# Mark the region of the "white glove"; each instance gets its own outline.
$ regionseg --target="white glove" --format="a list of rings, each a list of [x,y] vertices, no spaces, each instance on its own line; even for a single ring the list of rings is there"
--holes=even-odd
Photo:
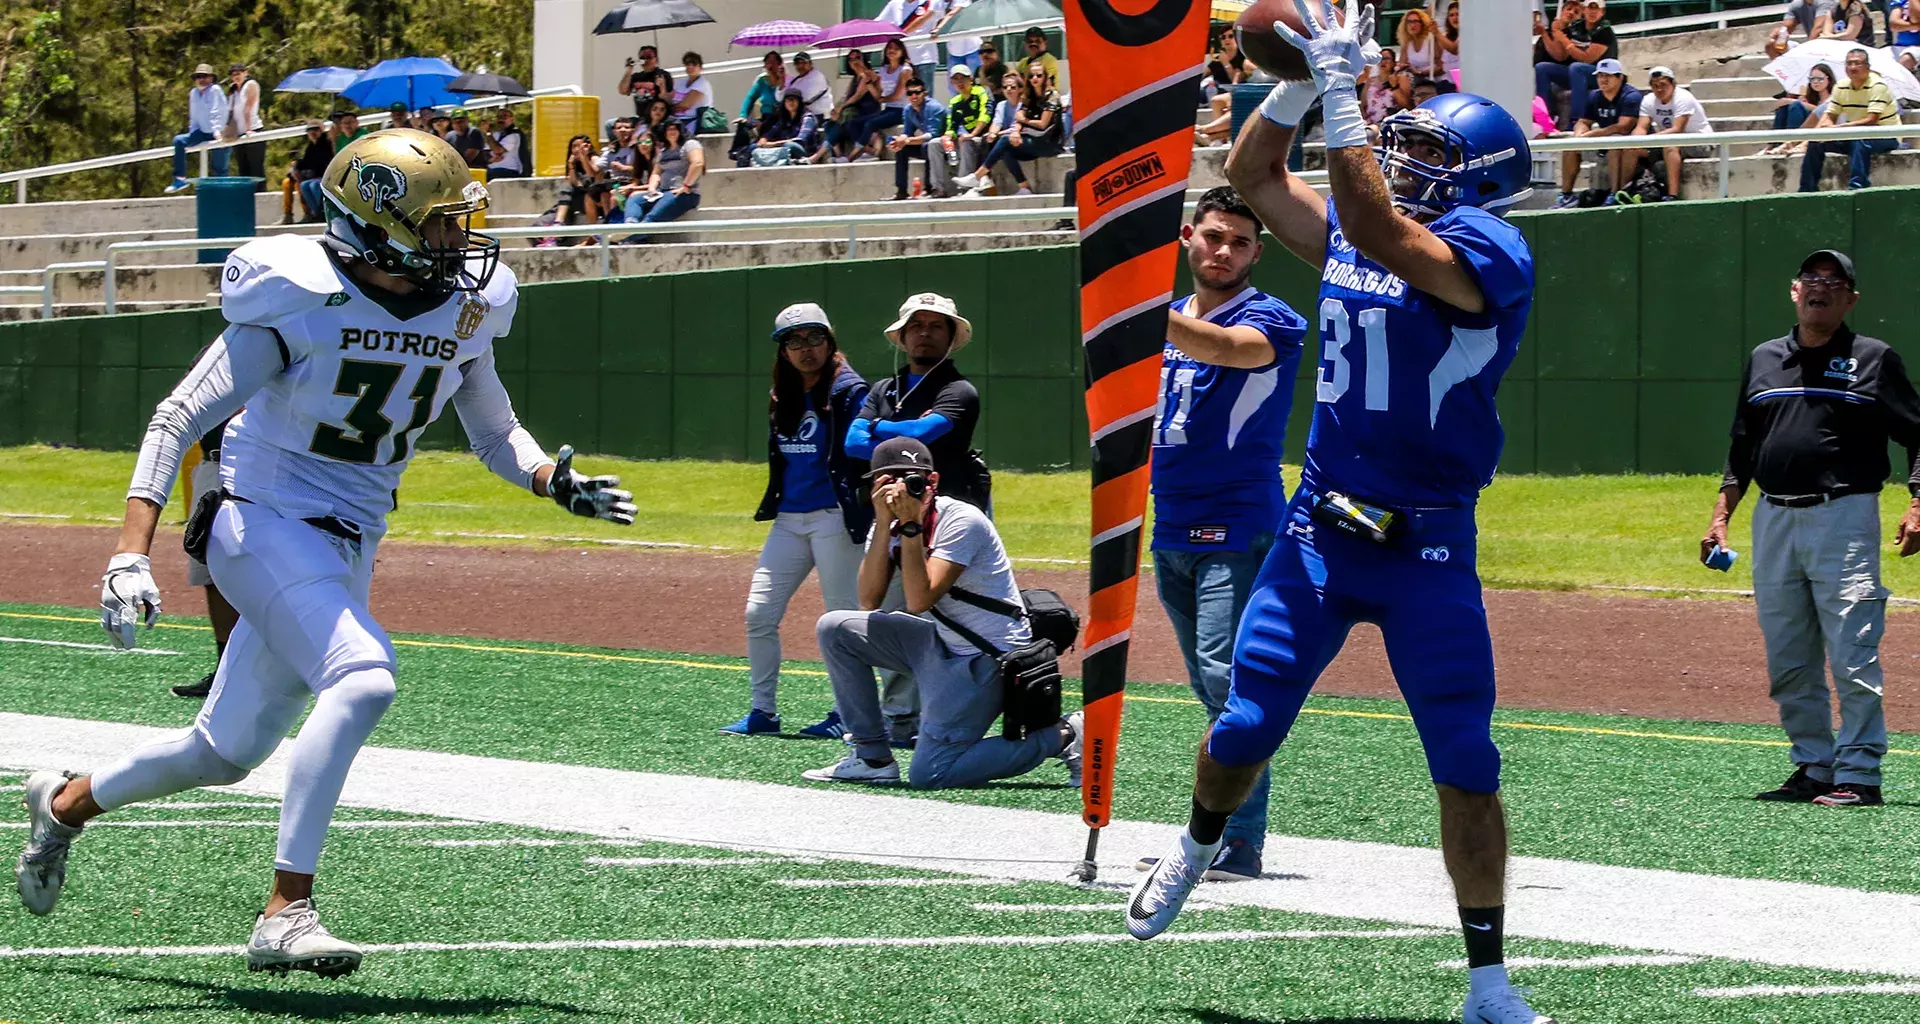
[[[136,629],[143,616],[150,630],[161,615],[161,597],[151,573],[149,556],[129,553],[112,555],[107,572],[103,575],[101,602],[103,627],[114,646],[123,649],[136,648]]]
[[[619,477],[609,475],[588,477],[572,470],[573,447],[564,444],[557,454],[555,467],[549,479],[550,495],[561,507],[576,515],[607,520],[622,525],[632,525],[637,511],[630,492],[618,489]]]
[[[1317,18],[1306,0],[1293,0],[1309,35],[1304,37],[1283,22],[1275,22],[1274,29],[1279,36],[1304,53],[1316,87],[1324,95],[1338,88],[1352,92],[1359,75],[1380,59],[1380,48],[1372,40],[1375,17],[1372,4],[1362,9],[1357,0],[1346,0],[1344,24],[1336,22],[1333,0],[1321,0],[1322,16]]]

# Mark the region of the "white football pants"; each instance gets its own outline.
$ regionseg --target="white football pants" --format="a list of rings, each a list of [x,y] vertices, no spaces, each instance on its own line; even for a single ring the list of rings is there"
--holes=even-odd
[[[158,742],[95,775],[94,798],[107,810],[200,785],[231,783],[269,758],[313,696],[315,707],[294,742],[289,761],[275,867],[312,875],[348,769],[395,695],[393,645],[367,609],[378,534],[369,533],[356,544],[257,504],[228,502],[215,519],[207,560],[216,583],[241,616],[191,735]]]

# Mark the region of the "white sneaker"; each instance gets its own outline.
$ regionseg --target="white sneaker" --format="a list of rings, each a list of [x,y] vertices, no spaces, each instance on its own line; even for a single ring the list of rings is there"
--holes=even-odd
[[[352,973],[360,964],[363,954],[359,947],[333,936],[320,922],[318,913],[310,900],[303,899],[290,904],[271,917],[258,915],[247,948],[248,971],[264,971],[283,976],[290,971],[307,971],[324,978],[340,978]]]
[[[81,833],[82,828],[65,825],[53,817],[51,803],[72,776],[57,771],[42,771],[31,774],[25,786],[24,803],[31,817],[28,841],[16,864],[17,887],[23,905],[33,914],[43,916],[53,911],[63,887],[70,844]]]
[[[897,759],[879,767],[872,766],[855,753],[850,753],[840,761],[827,767],[805,771],[802,777],[814,781],[867,783],[884,782],[899,782],[900,771]]]
[[[954,178],[952,184],[957,188],[963,190],[971,190],[980,184],[979,174],[968,174]]]
[[[1199,844],[1183,829],[1176,845],[1170,854],[1160,859],[1135,887],[1127,907],[1127,930],[1136,939],[1149,939],[1166,930],[1176,918],[1206,869],[1213,861],[1222,843]]]
[[[1553,1018],[1537,1013],[1526,1003],[1521,991],[1508,987],[1498,987],[1475,993],[1470,992],[1463,1015],[1463,1024],[1555,1024]]]
[[[1081,787],[1083,780],[1083,747],[1084,711],[1075,711],[1065,719],[1070,731],[1070,739],[1059,756],[1069,772],[1070,785],[1076,789]]]

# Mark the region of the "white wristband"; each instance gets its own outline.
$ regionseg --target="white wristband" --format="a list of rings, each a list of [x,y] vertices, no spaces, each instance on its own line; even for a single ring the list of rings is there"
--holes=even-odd
[[[1360,146],[1371,147],[1371,142],[1351,76],[1341,75],[1330,80],[1326,89],[1322,94],[1325,145],[1328,150]]]
[[[1281,81],[1273,87],[1259,107],[1259,114],[1281,127],[1296,127],[1317,96],[1313,83],[1308,81]]]

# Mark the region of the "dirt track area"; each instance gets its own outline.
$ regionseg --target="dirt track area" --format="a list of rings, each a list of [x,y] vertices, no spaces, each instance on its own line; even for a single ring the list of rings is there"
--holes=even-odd
[[[640,552],[603,548],[540,550],[389,543],[380,550],[373,592],[374,610],[384,625],[396,631],[743,656],[743,609],[752,556]],[[1750,603],[1515,591],[1488,591],[1502,706],[1738,722],[1773,722],[1759,633]],[[95,607],[99,580],[118,531],[98,527],[0,525],[0,600]],[[1920,690],[1908,685],[1920,658],[1920,618],[1894,617],[1881,651],[1888,675],[1886,707],[1890,728],[1920,732]],[[1129,675],[1140,681],[1185,682],[1184,668],[1148,576],[1144,576]],[[1321,692],[1354,696],[1392,696],[1396,693],[1377,630],[1362,626],[1321,681]],[[186,584],[184,559],[174,533],[156,542],[155,572],[170,613],[204,616],[203,595]],[[804,587],[786,616],[786,657],[817,659],[811,625],[822,610],[817,587]],[[1052,587],[1084,608],[1085,572],[1021,569],[1021,585]]]

